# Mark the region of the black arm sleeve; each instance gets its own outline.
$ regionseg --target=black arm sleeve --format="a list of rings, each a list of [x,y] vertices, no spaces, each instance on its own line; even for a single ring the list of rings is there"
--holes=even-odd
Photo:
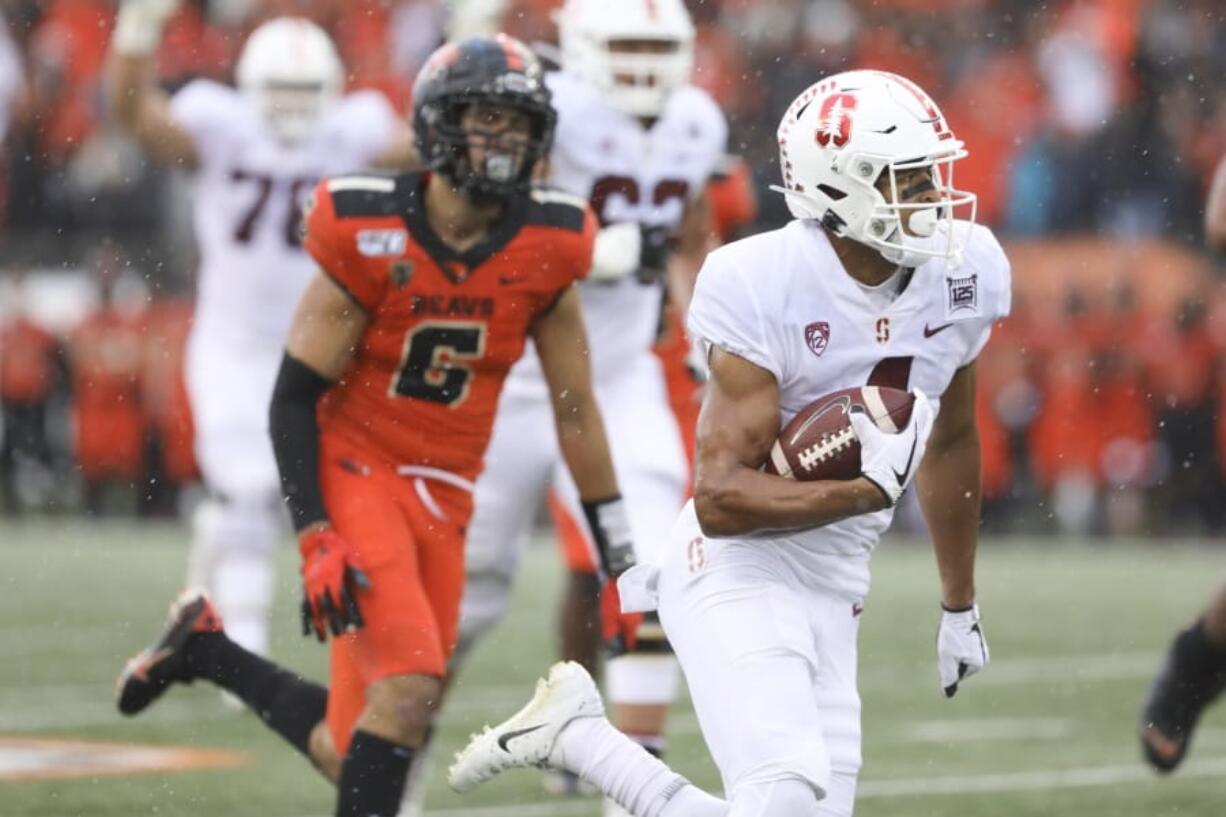
[[[297,532],[314,522],[327,521],[319,480],[319,432],[316,409],[319,398],[333,384],[317,372],[286,353],[283,358],[274,388],[270,409],[269,426],[283,494],[290,511],[293,526]]]

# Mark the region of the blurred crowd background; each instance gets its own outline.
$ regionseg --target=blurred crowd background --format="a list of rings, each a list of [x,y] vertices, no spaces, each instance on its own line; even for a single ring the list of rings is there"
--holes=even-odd
[[[987,524],[997,530],[1099,533],[1220,532],[1226,524],[1226,353],[1226,259],[1206,247],[1202,214],[1213,169],[1226,152],[1226,3],[1211,0],[689,0],[698,31],[694,81],[714,94],[732,123],[729,150],[743,158],[760,205],[747,230],[775,228],[788,218],[781,199],[766,188],[777,180],[775,125],[790,98],[823,74],[856,67],[879,67],[906,75],[931,92],[970,151],[955,181],[979,194],[979,218],[1000,232],[1014,261],[1014,314],[997,332],[980,365]],[[106,119],[101,84],[116,0],[0,0],[0,330],[0,400],[5,408],[0,483],[3,512],[178,514],[189,500],[197,479],[180,364],[190,319],[194,262],[185,179],[158,170]],[[434,47],[448,35],[498,26],[547,52],[556,39],[551,0],[185,0],[158,54],[161,81],[170,90],[199,75],[228,80],[245,32],[272,14],[308,15],[331,31],[346,63],[351,88],[376,88],[407,112],[414,73]]]

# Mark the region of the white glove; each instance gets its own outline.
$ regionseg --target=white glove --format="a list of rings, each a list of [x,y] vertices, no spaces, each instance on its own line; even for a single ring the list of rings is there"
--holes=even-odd
[[[636,272],[640,265],[642,242],[641,228],[637,222],[621,222],[604,227],[597,232],[594,244],[592,266],[588,276],[588,280],[609,282],[618,280]]]
[[[181,0],[122,0],[112,38],[112,46],[115,52],[121,55],[133,57],[150,56],[155,52],[161,39],[163,26],[167,20],[178,8]]]
[[[951,697],[956,693],[959,681],[983,669],[989,661],[989,650],[980,623],[979,608],[976,604],[965,610],[951,612],[943,609],[937,640],[938,666],[941,685],[947,697]]]
[[[917,389],[913,391],[914,402],[909,423],[897,433],[883,432],[864,411],[852,410],[850,421],[861,447],[861,474],[875,484],[886,497],[890,506],[895,504],[913,477],[924,454],[935,416],[931,403],[923,392]]]

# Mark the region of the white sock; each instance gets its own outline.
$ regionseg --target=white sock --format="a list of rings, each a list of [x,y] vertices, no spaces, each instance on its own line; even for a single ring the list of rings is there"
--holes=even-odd
[[[553,760],[599,788],[607,796],[638,817],[661,817],[670,803],[678,794],[694,787],[658,759],[616,729],[604,718],[580,718],[567,725],[559,736]],[[720,817],[726,810],[726,804],[723,811],[672,811],[678,817],[684,813],[688,817]]]

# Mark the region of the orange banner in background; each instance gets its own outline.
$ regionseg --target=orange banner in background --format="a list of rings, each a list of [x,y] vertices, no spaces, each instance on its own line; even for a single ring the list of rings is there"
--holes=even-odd
[[[1020,297],[1028,308],[1052,314],[1060,311],[1071,292],[1081,295],[1090,309],[1108,308],[1113,297],[1123,288],[1131,286],[1140,310],[1157,315],[1171,315],[1188,297],[1211,299],[1218,294],[1211,264],[1204,256],[1184,246],[1170,242],[1150,240],[1134,242],[1100,238],[1070,238],[1035,241],[1005,241],[1005,249],[1012,263],[1015,305]]]

